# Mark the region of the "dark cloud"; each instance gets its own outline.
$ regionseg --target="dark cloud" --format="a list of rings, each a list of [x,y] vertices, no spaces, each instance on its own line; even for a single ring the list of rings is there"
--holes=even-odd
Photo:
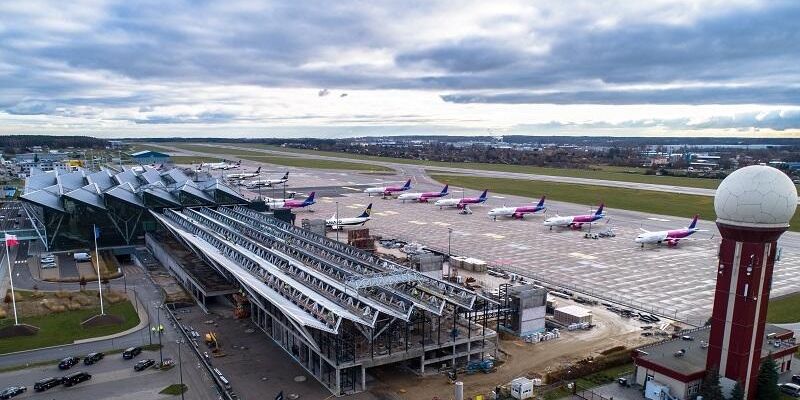
[[[436,68],[440,68],[455,73],[470,73],[509,68],[520,58],[519,50],[507,47],[501,43],[477,39],[465,39],[458,42],[405,53],[398,55],[395,60],[399,66],[404,67],[414,66],[419,64]]]
[[[651,104],[676,105],[685,104],[695,105],[704,104],[764,104],[785,105],[800,104],[800,89],[786,86],[760,86],[758,87],[706,87],[636,90],[608,90],[538,93],[514,92],[491,94],[471,93],[448,94],[440,96],[444,101],[455,103],[537,104],[614,104],[618,105]]]

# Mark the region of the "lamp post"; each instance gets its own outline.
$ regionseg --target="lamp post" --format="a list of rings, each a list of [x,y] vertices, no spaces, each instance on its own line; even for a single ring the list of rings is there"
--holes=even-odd
[[[336,231],[336,240],[338,243],[339,239],[339,227],[340,229],[339,222],[339,204],[337,200],[336,203],[336,212],[334,224],[334,228]]]
[[[182,368],[181,346],[184,340],[180,339],[178,341],[177,339],[178,354],[178,358],[179,358],[178,362],[179,368],[180,381],[181,395],[181,399],[184,400],[184,394],[185,390],[183,381]]]
[[[163,356],[162,341],[161,337],[163,332],[163,326],[160,321],[160,309],[161,305],[156,306],[157,310],[157,326],[152,328],[152,331],[158,334],[159,348],[159,352],[160,362],[163,366]]]
[[[448,228],[448,276],[452,275],[451,254],[451,246],[452,228]]]

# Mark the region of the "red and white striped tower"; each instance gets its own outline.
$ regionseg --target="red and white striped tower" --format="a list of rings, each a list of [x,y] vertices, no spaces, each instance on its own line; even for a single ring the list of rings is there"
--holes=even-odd
[[[736,171],[723,180],[716,192],[714,203],[718,227],[722,237],[719,253],[716,288],[714,300],[707,360],[707,369],[718,368],[721,376],[740,382],[748,399],[755,399],[755,388],[760,362],[767,308],[771,287],[774,263],[777,252],[777,240],[788,227],[797,206],[798,197],[796,188],[790,179],[781,171],[768,166],[749,166]]]

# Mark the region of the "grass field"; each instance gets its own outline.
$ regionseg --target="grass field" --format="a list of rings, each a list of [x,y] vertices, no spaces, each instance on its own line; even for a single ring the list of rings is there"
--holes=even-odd
[[[261,144],[247,144],[249,147],[303,154],[309,154],[363,160],[379,161],[440,167],[471,169],[506,172],[524,173],[585,178],[668,185],[716,189],[721,180],[714,179],[645,175],[645,168],[600,166],[592,170],[553,168],[517,165],[479,163],[464,163],[418,160],[399,158],[362,155],[349,153],[288,148]],[[244,146],[240,143],[229,143],[235,146]]]
[[[173,384],[158,392],[161,394],[177,396],[188,391],[188,386],[184,384],[183,385],[179,384]]]
[[[107,314],[115,315],[123,318],[125,322],[118,326],[108,326],[85,328],[80,324],[90,317],[99,314],[99,309],[85,309],[52,313],[45,315],[29,317],[21,317],[20,322],[41,328],[35,336],[29,336],[0,339],[0,354],[38,348],[71,343],[76,340],[109,335],[129,329],[138,325],[139,321],[138,315],[131,302],[126,300],[115,304],[107,304],[105,310]],[[0,328],[13,324],[13,318],[9,316],[0,321]]]
[[[772,323],[793,323],[800,322],[800,292],[777,299],[771,300],[769,304],[767,318],[767,322]]]
[[[687,218],[696,213],[700,214],[703,219],[712,220],[716,218],[713,206],[713,197],[600,186],[502,178],[480,177],[446,174],[432,174],[432,178],[440,182],[478,190],[487,188],[490,192],[522,196],[537,199],[545,194],[549,199],[579,204],[594,205],[604,202],[608,207],[636,211]],[[800,214],[796,213],[791,222],[791,230],[800,231]]]
[[[210,145],[206,145],[175,143],[164,144],[174,147],[186,150],[208,153],[223,154],[238,157],[252,161],[261,162],[292,167],[298,167],[322,169],[343,170],[369,171],[374,172],[388,172],[393,170],[389,168],[375,165],[343,161],[308,159],[310,158],[287,156],[274,156],[263,152],[240,149],[234,149],[220,148]]]

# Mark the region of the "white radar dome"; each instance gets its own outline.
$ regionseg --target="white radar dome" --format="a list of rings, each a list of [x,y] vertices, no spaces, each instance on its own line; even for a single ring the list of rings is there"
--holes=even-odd
[[[773,228],[788,227],[797,207],[798,197],[796,187],[787,175],[778,169],[766,166],[755,165],[745,167],[735,171],[723,180],[716,192],[714,206],[718,222],[730,225],[754,227]]]

